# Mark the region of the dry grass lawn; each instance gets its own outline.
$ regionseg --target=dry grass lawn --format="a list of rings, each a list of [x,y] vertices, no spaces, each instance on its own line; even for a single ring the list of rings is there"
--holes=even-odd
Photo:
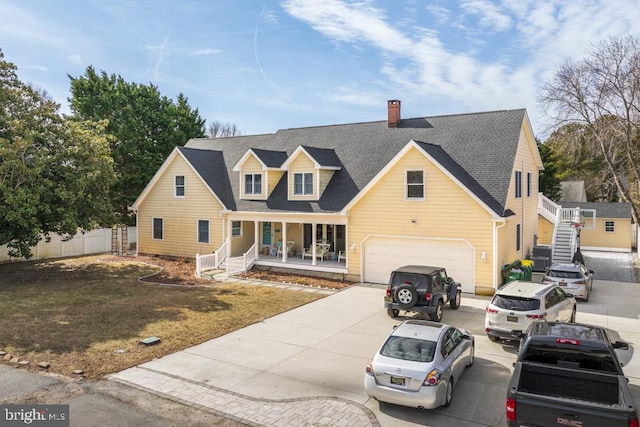
[[[212,282],[207,286],[166,286],[140,282],[138,278],[159,271],[158,267],[129,262],[101,262],[99,255],[64,260],[27,262],[0,265],[0,349],[31,363],[25,368],[36,370],[39,362],[50,362],[49,371],[71,376],[74,370],[82,370],[86,378],[99,379],[103,376],[185,348],[219,336],[320,298],[320,294],[238,284],[221,284]],[[140,345],[139,340],[152,336],[161,337],[161,343],[151,346]]]

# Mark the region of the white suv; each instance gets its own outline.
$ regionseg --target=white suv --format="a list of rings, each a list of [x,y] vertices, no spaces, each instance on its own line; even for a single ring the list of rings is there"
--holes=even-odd
[[[498,290],[486,307],[485,330],[490,340],[495,341],[502,339],[516,340],[527,328],[531,322],[541,320],[575,323],[576,301],[572,294],[566,292],[556,284],[538,283],[519,281],[515,281],[507,284]]]

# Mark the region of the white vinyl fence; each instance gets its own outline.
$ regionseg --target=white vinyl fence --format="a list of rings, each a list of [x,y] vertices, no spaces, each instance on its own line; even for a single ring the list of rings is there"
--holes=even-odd
[[[93,230],[84,234],[80,232],[76,234],[73,239],[65,242],[57,234],[51,234],[51,242],[42,241],[36,246],[32,248],[33,260],[85,255],[88,254],[112,252],[112,228],[106,228]],[[9,257],[7,247],[3,245],[0,248],[0,263],[5,262],[10,262],[23,261],[26,259]],[[128,227],[127,231],[129,246],[136,243],[136,227]],[[119,240],[122,233],[118,233]]]

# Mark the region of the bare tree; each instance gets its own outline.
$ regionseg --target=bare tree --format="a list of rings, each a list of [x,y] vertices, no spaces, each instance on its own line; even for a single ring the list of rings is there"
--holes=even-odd
[[[220,138],[225,137],[238,136],[242,135],[242,133],[235,124],[227,123],[222,123],[216,120],[217,121],[211,121],[208,126],[207,129],[209,137],[214,138]]]
[[[629,36],[608,39],[593,46],[587,57],[578,62],[569,61],[563,65],[543,87],[538,100],[554,120],[554,125],[558,128],[571,124],[581,124],[584,128],[583,137],[578,141],[585,146],[580,149],[602,157],[604,166],[612,179],[620,199],[632,203],[632,214],[635,222],[639,224],[640,152],[640,42]]]

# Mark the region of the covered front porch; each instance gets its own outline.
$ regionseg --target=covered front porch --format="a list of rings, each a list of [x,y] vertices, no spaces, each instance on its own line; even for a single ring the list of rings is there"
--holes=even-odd
[[[245,271],[254,265],[287,270],[328,273],[346,275],[348,269],[349,257],[346,216],[338,214],[291,214],[231,212],[226,219],[226,239],[217,254],[218,261],[226,260],[228,273]]]

